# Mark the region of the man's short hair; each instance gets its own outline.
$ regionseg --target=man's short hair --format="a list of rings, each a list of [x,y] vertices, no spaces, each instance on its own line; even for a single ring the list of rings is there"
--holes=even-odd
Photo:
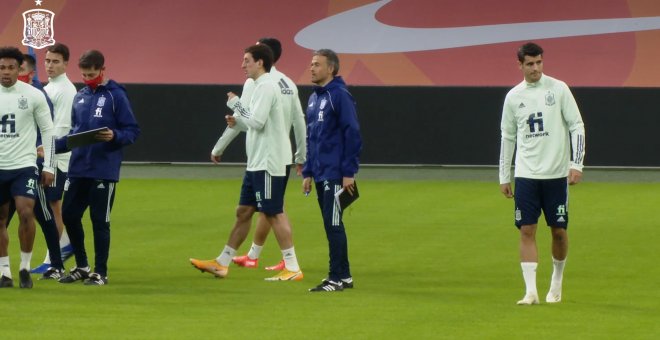
[[[259,44],[264,44],[271,48],[273,52],[273,64],[277,63],[282,53],[282,49],[280,41],[278,39],[270,37],[265,37],[258,40]]]
[[[19,68],[23,61],[24,59],[23,54],[18,48],[14,47],[7,46],[5,47],[0,47],[0,59],[5,58],[11,59],[15,59],[17,61]]]
[[[28,67],[28,71],[30,71],[30,72],[36,69],[36,58],[33,56],[29,54],[23,54],[24,60]]]
[[[333,71],[332,75],[335,76],[338,74],[339,69],[340,65],[339,63],[339,59],[337,55],[333,50],[329,49],[320,49],[316,51],[315,50],[314,55],[317,55],[326,57],[328,64],[328,65],[333,67]]]
[[[96,50],[88,50],[82,54],[79,60],[78,64],[79,68],[84,69],[93,69],[97,70],[103,68],[104,64],[104,56],[100,51]]]
[[[56,43],[53,45],[48,47],[47,51],[52,53],[56,53],[62,55],[63,59],[63,61],[68,62],[69,60],[70,55],[69,48],[65,45],[61,43]]]
[[[543,54],[543,49],[538,45],[532,42],[528,42],[520,47],[517,52],[517,56],[519,61],[523,63],[525,56],[536,57]]]
[[[272,49],[268,46],[264,44],[258,45],[253,45],[245,49],[245,53],[250,53],[255,62],[259,60],[263,60],[263,65],[266,72],[270,72],[272,67],[274,58]]]

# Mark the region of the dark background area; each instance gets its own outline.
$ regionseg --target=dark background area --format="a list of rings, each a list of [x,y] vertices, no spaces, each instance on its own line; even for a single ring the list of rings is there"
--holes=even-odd
[[[356,100],[364,145],[361,160],[364,164],[498,165],[500,139],[499,126],[503,101],[509,87],[348,87]],[[126,149],[125,160],[139,162],[209,162],[210,151],[226,126],[223,115],[231,113],[225,104],[227,91],[241,92],[241,85],[150,85],[130,84],[125,86],[143,133],[136,144]],[[660,139],[656,130],[660,123],[660,115],[656,103],[660,95],[659,88],[572,88],[586,127],[587,147],[586,166],[660,166]],[[244,133],[228,147],[222,158],[223,162],[245,162]],[[311,91],[311,86],[299,87],[303,109]]]

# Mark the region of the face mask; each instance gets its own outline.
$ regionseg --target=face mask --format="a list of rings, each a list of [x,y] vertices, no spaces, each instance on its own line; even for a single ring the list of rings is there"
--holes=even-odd
[[[85,85],[89,86],[92,90],[95,90],[101,83],[103,79],[103,72],[101,71],[98,76],[92,79],[86,80],[84,80]]]
[[[25,82],[23,83],[28,83],[28,84],[30,83],[30,79],[29,75],[19,75],[17,79],[20,81]]]

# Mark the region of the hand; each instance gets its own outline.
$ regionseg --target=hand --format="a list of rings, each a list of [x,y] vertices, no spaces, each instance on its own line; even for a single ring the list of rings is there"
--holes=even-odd
[[[306,196],[310,194],[312,190],[311,181],[312,183],[312,178],[310,177],[306,177],[303,179],[302,186],[302,190],[303,192]]]
[[[228,101],[232,99],[234,97],[236,97],[236,94],[232,92],[229,92],[227,93]]]
[[[296,164],[296,175],[298,176],[302,176],[302,172],[303,166],[302,164]]]
[[[44,171],[42,171],[40,179],[40,183],[42,187],[48,187],[52,185],[54,181],[54,176],[52,173]]]
[[[348,193],[352,196],[354,192],[354,185],[355,181],[354,178],[350,177],[343,177],[342,185],[344,189],[348,191]]]
[[[220,164],[221,160],[221,156],[219,155],[215,155],[211,154],[210,158],[213,163],[216,164]]]
[[[512,183],[503,183],[505,184],[500,184],[500,190],[504,195],[507,198],[511,198],[514,196],[512,191],[511,184]]]
[[[95,134],[95,139],[99,141],[106,142],[110,141],[114,138],[114,134],[112,130],[110,129],[106,129],[101,131],[100,131]]]
[[[569,185],[573,185],[579,183],[581,180],[582,176],[582,172],[575,169],[570,169],[569,172],[568,179],[568,183]]]
[[[41,145],[37,147],[37,154],[38,158],[44,158],[44,150],[43,145],[42,147]]]
[[[236,120],[234,116],[232,115],[227,115],[226,114],[225,119],[229,127],[233,128],[236,124]]]

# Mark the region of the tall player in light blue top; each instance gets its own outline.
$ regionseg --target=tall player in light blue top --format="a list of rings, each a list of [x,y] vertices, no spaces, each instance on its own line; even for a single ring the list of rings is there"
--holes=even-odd
[[[499,174],[501,192],[508,198],[515,197],[515,225],[519,228],[521,237],[520,250],[521,266],[527,292],[518,305],[530,305],[539,303],[536,285],[536,270],[538,263],[538,255],[535,237],[538,219],[543,211],[547,225],[551,227],[552,241],[553,272],[549,291],[545,302],[552,303],[561,302],[563,273],[568,247],[568,184],[576,184],[581,180],[585,148],[585,130],[579,109],[567,85],[563,82],[543,74],[543,48],[533,43],[527,43],[520,47],[518,54],[519,66],[525,79],[511,90],[505,98],[501,123],[501,144]],[[515,163],[515,196],[511,186],[511,163],[514,151],[517,149]]]
[[[44,62],[44,66],[49,78],[49,83],[43,88],[53,103],[53,112],[54,134],[56,138],[67,135],[71,129],[71,116],[74,98],[77,92],[75,87],[66,74],[70,53],[66,45],[59,42],[48,47]],[[62,257],[63,261],[73,256],[73,250],[62,220],[62,200],[64,189],[64,183],[66,182],[71,152],[56,154],[56,173],[55,182],[53,186],[45,190],[46,198],[52,210],[57,227]],[[50,265],[50,256],[48,252],[42,265],[33,269],[31,273],[46,273]]]

